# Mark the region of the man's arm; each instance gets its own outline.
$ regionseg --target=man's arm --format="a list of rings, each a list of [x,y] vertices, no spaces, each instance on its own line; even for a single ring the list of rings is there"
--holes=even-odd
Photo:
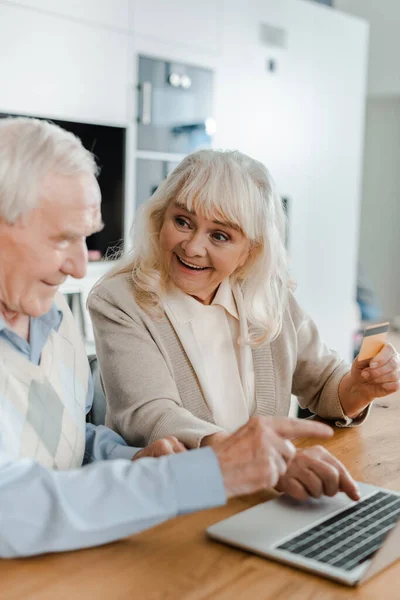
[[[52,471],[29,459],[13,461],[4,455],[0,455],[0,557],[7,558],[70,550],[104,544],[131,535],[177,515],[224,504],[226,500],[223,480],[217,458],[210,448],[157,458],[146,458],[133,462],[125,460],[102,461],[72,471]]]
[[[122,437],[110,429],[104,426],[96,426],[86,422],[86,439],[84,459],[84,464],[91,463],[100,460],[105,460],[121,458],[125,458],[130,460],[142,449],[128,446]],[[91,372],[89,371],[87,399],[86,400],[86,415],[91,411],[94,399],[94,384]]]
[[[83,462],[84,465],[101,460],[106,460],[122,458],[130,460],[134,460],[145,457],[158,457],[170,454],[183,452],[186,450],[183,444],[174,437],[170,436],[157,440],[150,445],[144,448],[139,448],[128,446],[124,439],[114,431],[102,425],[97,426],[90,423],[86,423],[86,437],[85,450]],[[86,416],[92,407],[94,396],[94,387],[91,373],[89,372],[88,390],[86,404]]]
[[[83,464],[85,465],[96,461],[123,458],[130,460],[142,449],[128,446],[121,436],[107,427],[100,425],[96,426],[86,422],[86,441],[84,459]]]
[[[227,497],[256,492],[276,485],[280,476],[284,474],[295,454],[295,448],[288,439],[298,436],[330,437],[333,430],[321,423],[293,419],[257,417],[217,444],[215,448],[204,448],[157,458],[146,458],[133,462],[124,460],[102,461],[76,470],[66,471],[53,471],[45,468],[30,459],[12,460],[4,453],[0,453],[0,556],[6,558],[69,550],[104,544],[135,533],[177,515],[224,504]]]

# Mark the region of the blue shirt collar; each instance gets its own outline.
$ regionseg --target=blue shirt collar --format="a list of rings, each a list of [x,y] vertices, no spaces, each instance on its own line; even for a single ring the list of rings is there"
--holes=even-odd
[[[49,337],[52,330],[58,331],[63,318],[63,313],[57,307],[54,302],[49,311],[39,317],[30,317],[30,341],[28,342],[7,326],[6,322],[0,316],[0,337],[4,339],[16,350],[27,357],[29,361],[37,365],[39,364],[42,351]]]

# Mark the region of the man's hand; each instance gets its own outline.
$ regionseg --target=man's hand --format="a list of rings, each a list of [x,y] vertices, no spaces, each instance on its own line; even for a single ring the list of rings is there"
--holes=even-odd
[[[385,396],[393,393],[400,389],[400,356],[391,344],[385,344],[376,356],[370,360],[360,361],[356,358],[352,365],[351,372],[346,375],[342,380],[339,387],[339,397],[345,414],[352,418],[354,418],[376,398]]]
[[[320,446],[315,446],[308,449],[299,449],[284,475],[280,477],[276,489],[287,494],[295,499],[303,501],[311,497],[318,498],[323,495],[329,496],[333,496],[339,491],[343,491],[353,500],[360,500],[360,494],[357,485],[348,472],[344,465],[324,448]]]
[[[309,421],[284,417],[254,417],[237,431],[212,445],[218,459],[223,476],[225,488],[228,498],[273,488],[285,472],[296,453],[295,446],[288,440],[298,437],[311,437],[328,438],[333,435],[333,430],[327,425],[313,421]]]
[[[201,447],[208,446],[212,446],[212,447],[219,444],[222,440],[226,439],[230,435],[226,432],[216,432],[218,433],[211,434],[202,438],[200,445]]]
[[[139,451],[132,459],[132,461],[142,458],[147,457],[158,457],[171,454],[183,452],[186,450],[185,446],[176,438],[173,436],[169,436],[156,441]]]

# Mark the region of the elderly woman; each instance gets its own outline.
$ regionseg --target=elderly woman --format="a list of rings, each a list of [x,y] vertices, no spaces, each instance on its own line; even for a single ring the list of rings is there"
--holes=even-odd
[[[398,358],[393,348],[387,344],[371,364],[354,362],[351,368],[322,343],[315,325],[296,302],[289,277],[285,247],[285,216],[268,171],[262,164],[239,152],[202,150],[186,157],[160,186],[141,211],[135,232],[133,253],[95,288],[89,300],[103,382],[108,401],[107,424],[133,445],[143,445],[172,434],[190,448],[208,444],[212,445],[247,421],[253,415],[288,415],[291,395],[296,395],[301,406],[339,425],[353,425],[362,422],[374,397],[386,395],[398,389]],[[331,494],[346,486],[341,477],[344,467],[331,455],[319,447],[299,454],[278,487],[298,498]]]

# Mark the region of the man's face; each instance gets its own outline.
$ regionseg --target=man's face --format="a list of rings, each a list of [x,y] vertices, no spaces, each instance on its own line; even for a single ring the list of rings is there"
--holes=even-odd
[[[0,218],[0,301],[8,310],[35,317],[44,314],[50,309],[59,285],[63,283],[68,275],[80,279],[86,274],[87,260],[86,237],[102,228],[100,206],[101,199],[99,187],[94,176],[87,175],[66,177],[57,175],[49,175],[44,181],[39,196],[37,207],[18,219],[14,224],[9,224]]]

